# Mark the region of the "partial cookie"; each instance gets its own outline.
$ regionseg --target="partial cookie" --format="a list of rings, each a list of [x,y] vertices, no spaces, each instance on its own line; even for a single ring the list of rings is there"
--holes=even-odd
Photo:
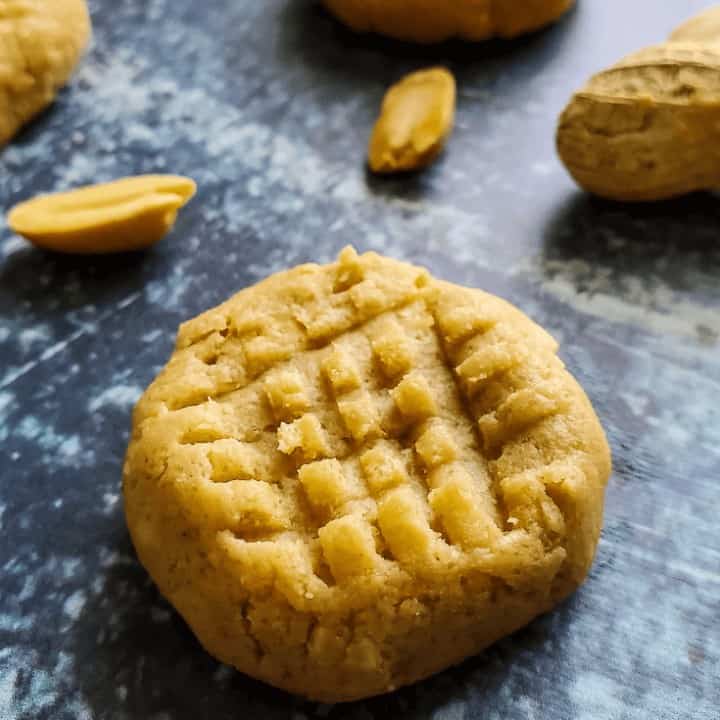
[[[497,297],[433,279],[425,270],[369,253],[361,256],[346,248],[335,264],[300,266],[267,279],[181,326],[174,356],[137,404],[123,478],[128,526],[140,558],[163,593],[180,612],[210,653],[250,675],[303,696],[330,702],[351,700],[387,692],[462,661],[551,608],[583,582],[592,561],[601,527],[604,489],[611,467],[606,437],[586,396],[556,355],[556,341],[519,311]]]
[[[90,21],[85,0],[4,0],[0,5],[0,146],[8,142],[18,129],[51,103],[57,92],[69,79],[87,45],[90,34]]]
[[[446,0],[323,0],[328,9],[355,31],[374,32],[405,40],[427,43],[441,41],[454,37],[477,41],[496,36],[508,38],[537,30],[557,20],[574,4],[574,0],[455,0],[451,3]]]

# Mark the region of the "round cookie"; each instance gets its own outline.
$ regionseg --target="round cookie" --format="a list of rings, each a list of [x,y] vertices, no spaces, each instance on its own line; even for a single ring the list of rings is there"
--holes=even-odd
[[[0,5],[0,147],[8,142],[18,129],[51,103],[59,89],[67,82],[88,42],[90,34],[90,21],[85,0],[4,0]]]
[[[537,30],[555,21],[573,5],[575,0],[456,0],[452,2],[445,0],[322,0],[327,8],[346,24],[354,30],[375,32],[404,40],[427,43],[441,41],[454,37],[477,41],[496,36],[508,38]]]
[[[127,522],[140,560],[210,653],[245,673],[295,693],[326,702],[348,701],[387,692],[460,662],[550,609],[582,583],[592,562],[601,527],[604,491],[611,460],[603,431],[587,397],[557,357],[555,340],[518,310],[495,296],[433,279],[425,270],[371,253],[359,256],[348,247],[334,264],[301,266],[272,276],[181,326],[174,355],[137,404],[123,478]]]

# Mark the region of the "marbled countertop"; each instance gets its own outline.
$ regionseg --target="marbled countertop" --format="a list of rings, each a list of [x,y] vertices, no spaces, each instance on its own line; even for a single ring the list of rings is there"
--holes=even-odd
[[[73,84],[50,110],[0,154],[0,200],[4,208],[30,195],[142,172],[178,172],[196,178],[200,190],[168,239],[146,254],[88,260],[42,254],[0,226],[0,720],[123,720],[433,719],[444,720],[720,718],[720,200],[708,195],[653,206],[631,207],[593,201],[575,189],[554,154],[553,133],[557,114],[584,77],[625,53],[663,38],[675,24],[709,2],[695,0],[584,0],[560,25],[521,41],[422,49],[351,35],[308,0],[94,0],[95,42]],[[348,242],[423,264],[442,277],[487,289],[511,300],[559,337],[563,357],[590,394],[609,435],[616,460],[598,558],[587,584],[565,605],[473,660],[409,689],[364,703],[331,707],[300,701],[243,677],[209,658],[151,584],[134,556],[123,519],[119,484],[132,404],[168,357],[177,324],[273,271],[307,260],[327,261]],[[385,88],[403,73],[435,61],[449,64],[460,82],[457,129],[443,160],[423,175],[390,181],[367,177],[363,163],[366,139]]]

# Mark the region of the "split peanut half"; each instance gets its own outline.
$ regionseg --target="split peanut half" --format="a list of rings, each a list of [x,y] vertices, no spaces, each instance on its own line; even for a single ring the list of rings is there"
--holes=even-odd
[[[379,173],[390,173],[414,170],[427,166],[440,154],[453,127],[456,99],[456,87],[454,77],[448,70],[438,67],[411,73],[390,88],[384,97],[380,115],[373,130],[369,145],[368,161],[371,171]]]
[[[169,175],[142,175],[56,194],[39,196],[15,206],[8,214],[7,221],[11,229],[39,247],[59,252],[83,254],[100,254],[138,250],[149,247],[164,237],[174,224],[178,210],[188,202],[197,189],[194,181],[185,177]]]

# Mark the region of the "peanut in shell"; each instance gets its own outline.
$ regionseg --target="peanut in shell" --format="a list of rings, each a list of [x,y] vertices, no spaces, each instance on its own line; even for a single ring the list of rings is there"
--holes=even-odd
[[[668,42],[639,51],[591,78],[585,87],[575,94],[560,118],[557,133],[557,146],[560,157],[572,176],[585,190],[605,198],[622,201],[655,201],[720,187],[720,46],[707,41],[720,26],[720,8],[714,8],[679,28]]]

